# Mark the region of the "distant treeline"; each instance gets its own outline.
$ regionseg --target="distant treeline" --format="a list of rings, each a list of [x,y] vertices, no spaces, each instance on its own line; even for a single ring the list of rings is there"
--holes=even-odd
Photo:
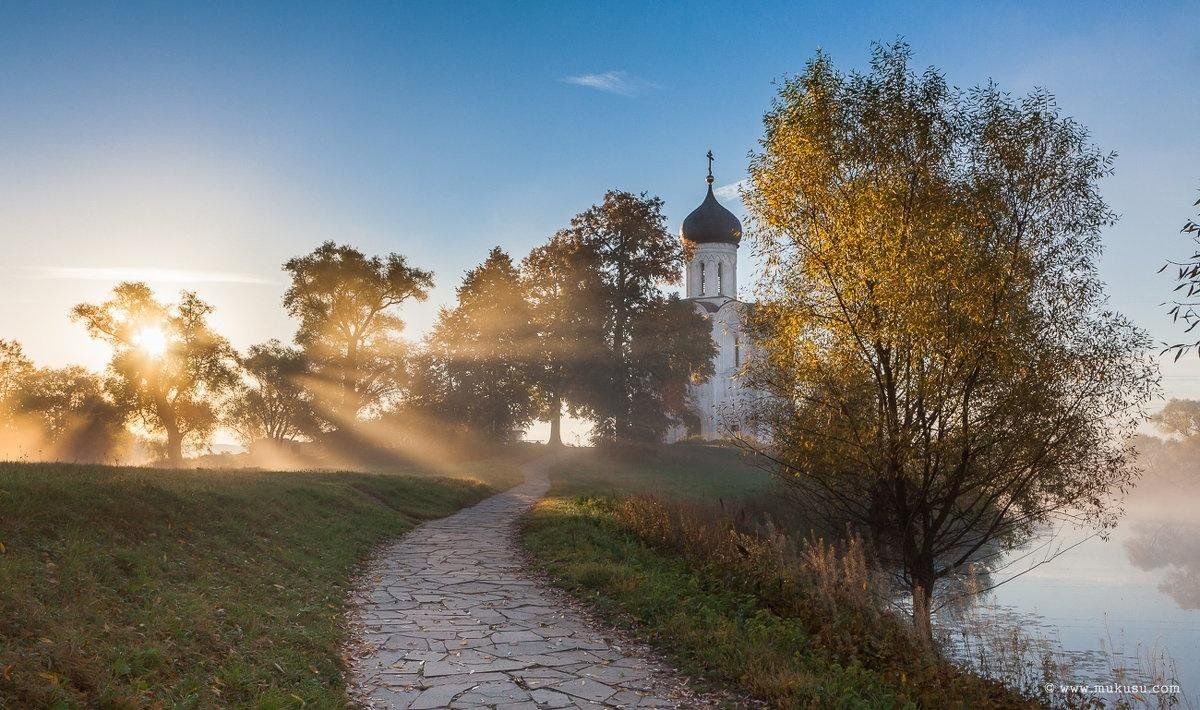
[[[1138,452],[1138,462],[1143,471],[1136,488],[1137,497],[1183,496],[1185,500],[1200,496],[1200,400],[1172,399],[1150,421],[1163,437],[1141,434],[1133,440]]]

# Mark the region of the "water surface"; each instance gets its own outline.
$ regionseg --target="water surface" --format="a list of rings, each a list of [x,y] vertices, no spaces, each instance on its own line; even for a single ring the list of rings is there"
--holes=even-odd
[[[1149,658],[1166,653],[1174,663],[1175,677],[1193,707],[1200,696],[1200,521],[1192,512],[1200,508],[1188,495],[1134,495],[1129,501],[1126,515],[1107,540],[1088,538],[1078,531],[1067,531],[1057,536],[1064,548],[1082,540],[1081,544],[1030,570],[1030,560],[1016,564],[997,576],[998,580],[1029,570],[988,594],[978,613],[997,622],[997,627],[1019,624],[1024,632],[1044,638],[1073,661],[1078,684],[1105,684],[1119,681],[1110,668],[1115,662],[1132,668],[1147,667]],[[1015,559],[1028,549],[1009,554]]]

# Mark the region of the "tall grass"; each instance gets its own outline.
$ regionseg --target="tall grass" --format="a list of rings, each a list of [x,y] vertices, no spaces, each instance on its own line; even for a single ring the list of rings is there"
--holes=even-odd
[[[995,681],[980,677],[925,651],[904,620],[888,608],[883,578],[873,569],[863,541],[853,537],[834,543],[817,537],[797,537],[764,520],[757,530],[716,505],[668,501],[650,495],[621,498],[554,499],[539,506],[526,523],[525,541],[541,562],[566,587],[582,595],[615,620],[629,616],[684,668],[746,692],[777,707],[1034,707],[1039,703]]]
[[[1195,701],[1182,691],[1175,661],[1163,646],[1138,646],[1132,657],[1109,635],[1099,650],[1086,653],[1069,653],[1054,639],[1035,631],[1028,618],[979,599],[972,603],[950,606],[940,627],[943,645],[956,660],[980,675],[998,680],[1054,707],[1071,708],[1102,708],[1160,710],[1195,707]],[[1174,686],[1179,691],[1149,692],[1154,687]],[[1094,687],[1087,691],[1080,689],[1084,686],[1107,686],[1102,693]]]
[[[813,644],[843,663],[860,663],[871,669],[894,667],[897,659],[925,654],[912,635],[907,620],[896,614],[893,580],[874,565],[862,538],[848,534],[833,542],[810,531],[794,508],[767,496],[714,504],[666,500],[651,496],[630,496],[611,503],[612,516],[622,527],[654,547],[676,553],[724,580],[724,584],[753,596],[775,615],[804,620]],[[1139,692],[1139,688],[1178,684],[1174,660],[1160,647],[1139,647],[1130,659],[1110,637],[1091,665],[1104,671],[1099,677],[1080,666],[1080,657],[1062,652],[1059,645],[1030,631],[1020,619],[1007,619],[987,612],[976,578],[963,579],[958,602],[946,608],[941,647],[947,655],[901,672],[914,683],[938,677],[952,663],[961,665],[975,677],[998,681],[1013,691],[1013,698],[1066,708],[1189,708],[1193,705],[1184,694]],[[1112,684],[1117,690],[1100,694],[1077,689],[1088,682]]]
[[[662,549],[668,549],[740,581],[738,585],[750,588],[776,612],[787,614],[852,610],[872,624],[881,621],[886,594],[882,578],[868,561],[863,540],[853,535],[839,545],[818,537],[801,537],[776,525],[770,518],[751,523],[745,519],[745,508],[738,507],[739,514],[730,515],[722,505],[687,502],[668,502],[655,496],[630,496],[616,501],[612,514],[621,524],[647,542]]]

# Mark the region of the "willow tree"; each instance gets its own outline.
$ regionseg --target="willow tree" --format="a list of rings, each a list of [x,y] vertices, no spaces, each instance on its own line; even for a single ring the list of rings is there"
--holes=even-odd
[[[248,448],[259,442],[277,445],[317,434],[321,430],[314,410],[313,395],[306,386],[309,375],[309,364],[302,351],[273,339],[266,342],[250,346],[239,361],[243,377],[226,404],[223,421]]]
[[[18,434],[19,404],[22,387],[29,375],[35,371],[34,365],[18,341],[0,339],[0,457],[15,459],[22,455],[21,438]]]
[[[1113,494],[1124,490],[1135,474],[1124,435],[1132,433],[1157,385],[1148,336],[1109,308],[1096,271],[1101,231],[1115,219],[1096,186],[1111,170],[1112,156],[1093,147],[1083,126],[1061,115],[1052,97],[1040,91],[1016,100],[991,85],[966,91],[953,89],[936,70],[913,72],[907,45],[876,46],[868,73],[841,74],[819,53],[802,75],[786,80],[765,120],[761,151],[753,156],[746,199],[754,229],[754,245],[765,264],[760,296],[749,322],[759,347],[750,373],[753,385],[773,395],[760,413],[774,438],[770,452],[785,479],[829,513],[871,537],[882,560],[913,593],[914,625],[931,642],[929,606],[938,583],[965,571],[980,554],[1014,545],[1055,519],[1106,529],[1119,513]]]
[[[1200,224],[1195,220],[1200,220],[1200,214],[1193,219],[1188,219],[1180,231],[1195,243],[1194,251],[1191,256],[1181,261],[1171,261],[1163,266],[1160,272],[1173,269],[1178,283],[1173,291],[1174,298],[1169,303],[1169,313],[1174,323],[1183,323],[1185,335],[1193,333],[1200,325]],[[1163,352],[1174,352],[1176,361],[1191,350],[1200,354],[1200,341],[1188,342],[1169,344]],[[1193,203],[1193,207],[1200,206],[1200,198]]]
[[[233,352],[227,341],[210,328],[208,318],[213,309],[193,293],[184,291],[176,304],[161,303],[145,283],[126,282],[116,285],[109,300],[96,304],[80,304],[72,310],[72,318],[83,323],[91,336],[109,344],[113,350],[106,387],[116,405],[137,419],[147,429],[165,436],[168,462],[173,466],[182,465],[184,444],[189,440],[204,441],[218,425],[217,401],[236,383]]]
[[[1186,440],[1200,439],[1200,401],[1192,400],[1171,399],[1162,409],[1151,418],[1155,426],[1168,435]]]
[[[22,380],[15,401],[15,410],[35,431],[43,456],[57,460],[77,462],[115,462],[127,451],[132,438],[125,427],[126,412],[107,394],[103,377],[80,366],[73,365],[59,368],[34,368]]]
[[[31,360],[26,356],[22,347],[18,341],[0,339],[0,426],[4,421],[5,416],[10,413],[16,397],[19,393],[21,383],[25,377],[35,369]]]

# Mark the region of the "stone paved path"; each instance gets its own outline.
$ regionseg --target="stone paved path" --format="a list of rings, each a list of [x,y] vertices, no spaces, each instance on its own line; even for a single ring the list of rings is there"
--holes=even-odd
[[[447,518],[424,523],[384,550],[369,566],[363,577],[363,589],[356,593],[351,620],[357,637],[351,655],[353,694],[369,706],[383,708],[442,708],[707,707],[711,703],[689,692],[682,678],[646,655],[616,641],[568,604],[561,595],[527,575],[515,537],[514,520],[549,489],[540,463],[526,466],[527,482]]]

